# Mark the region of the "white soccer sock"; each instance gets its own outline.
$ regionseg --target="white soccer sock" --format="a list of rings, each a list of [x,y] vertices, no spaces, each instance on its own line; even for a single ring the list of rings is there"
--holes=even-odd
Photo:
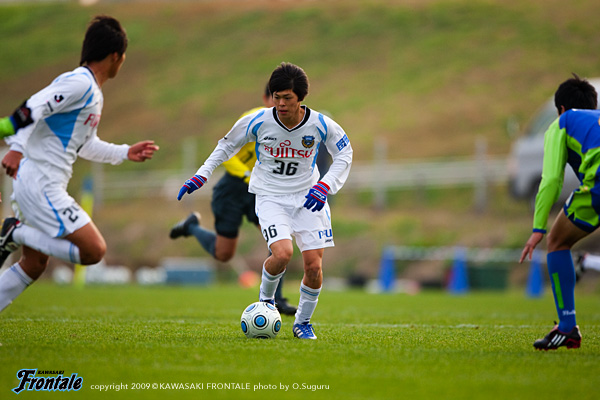
[[[13,240],[19,244],[24,245],[49,256],[52,256],[69,263],[79,264],[81,262],[79,248],[68,240],[64,239],[54,238],[32,227],[22,224],[13,232]]]
[[[263,265],[262,275],[260,288],[259,301],[268,300],[273,300],[275,295],[276,290],[279,282],[281,278],[285,272],[285,270],[277,275],[272,275],[268,273]]]
[[[600,271],[600,256],[597,255],[587,254],[583,260],[583,267],[586,269],[591,269],[595,270]]]
[[[300,297],[298,307],[295,316],[295,320],[294,324],[303,324],[309,322],[313,314],[318,302],[318,297],[322,288],[314,289],[307,286],[301,283],[300,290]]]
[[[13,300],[25,290],[33,281],[22,269],[18,263],[15,263],[0,276],[0,311],[4,310],[7,306],[11,304]]]

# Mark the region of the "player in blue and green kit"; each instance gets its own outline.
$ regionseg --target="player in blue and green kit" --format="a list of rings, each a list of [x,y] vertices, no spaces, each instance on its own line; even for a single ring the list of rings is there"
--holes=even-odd
[[[588,81],[575,77],[562,83],[555,94],[555,103],[559,116],[550,126],[545,134],[543,169],[542,178],[536,198],[533,231],[524,248],[520,259],[520,263],[527,257],[531,259],[533,251],[546,233],[547,222],[551,208],[558,198],[563,184],[564,172],[567,163],[571,166],[582,184],[571,195],[564,206],[564,212],[560,212],[547,236],[547,261],[559,322],[545,337],[534,342],[534,348],[541,350],[552,350],[562,346],[569,348],[580,348],[581,334],[577,325],[574,299],[575,271],[571,251],[573,245],[597,229],[600,225],[600,110],[595,110],[597,106],[597,92]]]

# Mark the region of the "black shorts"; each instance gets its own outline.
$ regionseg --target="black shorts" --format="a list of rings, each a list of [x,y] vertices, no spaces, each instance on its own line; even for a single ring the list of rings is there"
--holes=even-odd
[[[217,234],[229,238],[236,238],[239,233],[239,229],[243,221],[245,215],[248,221],[258,226],[259,224],[255,209],[255,195],[248,192],[248,185],[241,179],[226,173],[214,187],[211,206],[215,219],[215,229]]]

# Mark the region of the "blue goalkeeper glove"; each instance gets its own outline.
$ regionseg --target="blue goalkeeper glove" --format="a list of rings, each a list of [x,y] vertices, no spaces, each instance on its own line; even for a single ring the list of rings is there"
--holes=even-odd
[[[306,202],[304,203],[304,207],[310,210],[312,209],[313,212],[322,210],[326,202],[328,192],[330,189],[328,185],[321,181],[320,181],[311,188],[305,198],[307,198]]]
[[[180,201],[184,194],[190,194],[196,190],[200,188],[206,183],[207,179],[199,175],[194,175],[193,177],[185,181],[183,185],[178,194],[177,199]]]

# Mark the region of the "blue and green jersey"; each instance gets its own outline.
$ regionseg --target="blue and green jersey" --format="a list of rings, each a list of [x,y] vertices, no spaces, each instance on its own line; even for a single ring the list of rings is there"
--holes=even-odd
[[[545,133],[543,169],[541,181],[536,199],[533,231],[546,233],[548,216],[553,205],[557,200],[562,188],[565,168],[567,163],[571,166],[581,183],[577,192],[590,193],[595,186],[600,186],[596,182],[600,177],[600,110],[583,110],[573,109],[565,112],[553,122]],[[593,225],[597,221],[588,221]]]

